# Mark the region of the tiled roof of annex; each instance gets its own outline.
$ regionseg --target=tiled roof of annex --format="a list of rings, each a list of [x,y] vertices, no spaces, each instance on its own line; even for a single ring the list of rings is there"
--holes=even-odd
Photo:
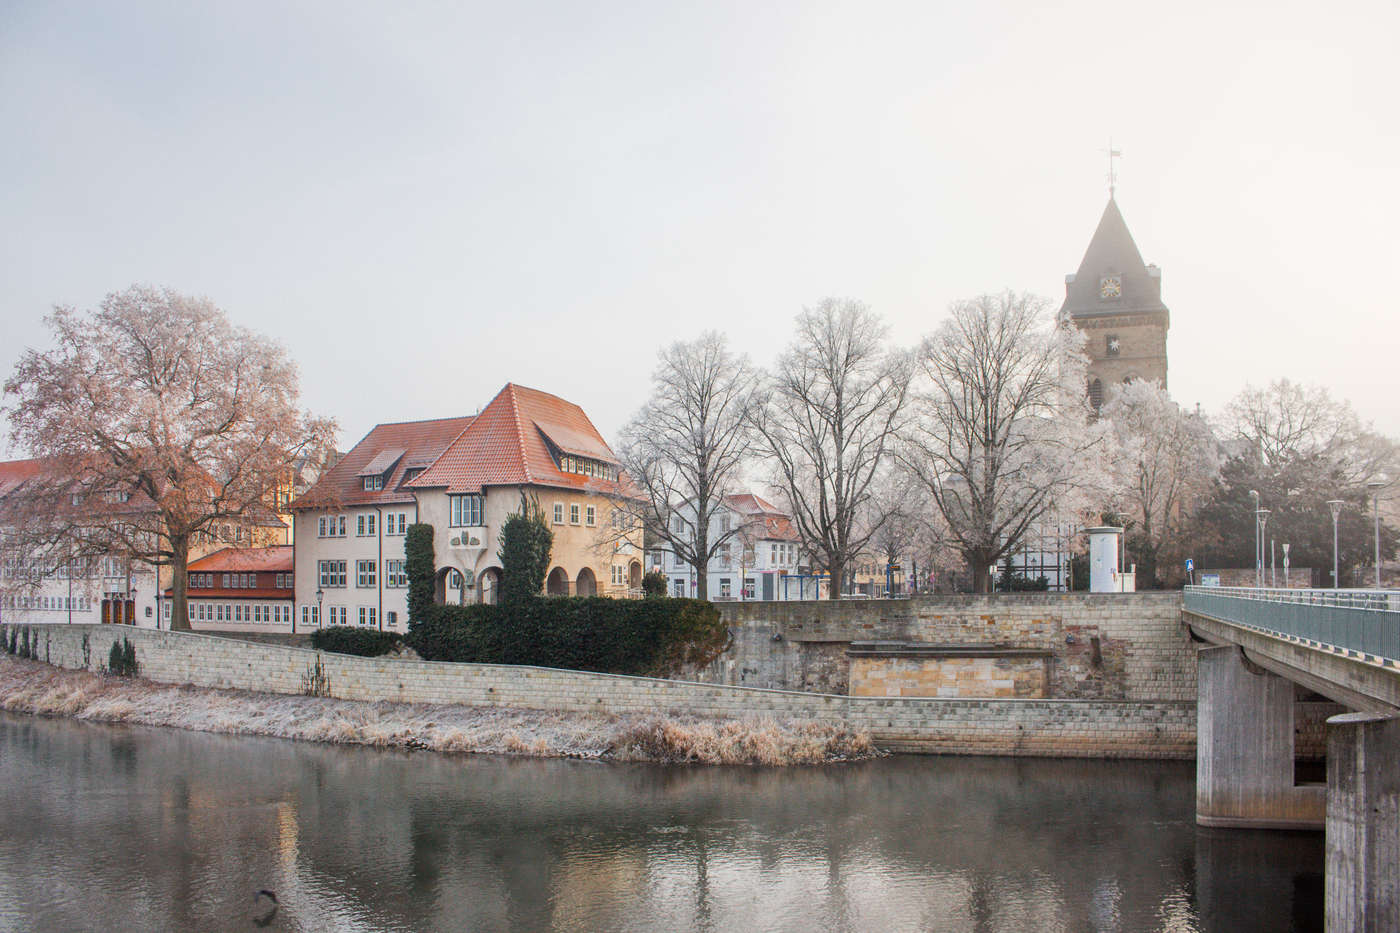
[[[563,471],[560,461],[563,455],[581,456],[616,468],[619,460],[580,407],[547,392],[508,383],[459,435],[427,470],[407,484],[412,489],[444,489],[450,493],[477,493],[492,485],[534,485],[606,493],[619,492],[619,483],[600,476]]]
[[[728,507],[746,517],[748,522],[755,523],[762,522],[763,532],[761,536],[764,540],[797,541],[799,537],[788,515],[766,500],[752,493],[726,495],[725,503]]]
[[[381,424],[376,426],[327,472],[323,474],[315,485],[291,504],[294,510],[367,505],[412,503],[413,495],[404,479],[407,471],[427,468],[474,421],[471,415],[450,418]],[[371,464],[386,471],[381,490],[364,489],[365,471]]]
[[[43,461],[36,459],[19,460],[0,462],[0,498],[6,495],[43,471]]]
[[[188,564],[189,572],[285,572],[293,570],[293,555],[294,549],[292,545],[275,545],[266,547],[246,548],[223,548]]]

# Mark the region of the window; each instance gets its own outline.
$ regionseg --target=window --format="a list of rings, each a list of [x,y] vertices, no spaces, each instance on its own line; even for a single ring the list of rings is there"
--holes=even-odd
[[[681,579],[675,579],[673,582],[673,595],[678,598],[683,598],[687,595],[686,592],[685,581]]]
[[[451,503],[451,514],[450,525],[454,527],[467,527],[478,526],[482,524],[481,495],[455,495],[450,497]]]
[[[720,530],[721,534],[727,534],[731,529],[731,520],[730,515],[726,514],[720,517]]]
[[[385,574],[384,585],[389,588],[402,588],[407,586],[407,581],[404,560],[388,560],[385,565]]]
[[[365,515],[357,516],[356,528],[357,528],[356,532],[357,536],[366,536],[366,528]]]
[[[625,583],[625,568],[614,564],[611,568],[612,584],[616,586],[621,585]]]
[[[383,489],[384,482],[384,478],[381,473],[380,475],[369,476],[363,477],[363,491],[377,491]]]
[[[720,583],[721,597],[726,598],[731,597],[731,580],[728,578],[721,578]]]
[[[346,516],[340,515],[338,518],[338,537],[346,537]]]
[[[570,523],[574,525],[578,525],[580,520],[580,505],[576,504],[570,504],[569,510],[570,514]]]
[[[377,607],[360,607],[358,611],[358,621],[361,626],[375,627],[377,624]]]
[[[372,588],[376,586],[377,569],[375,560],[357,560],[356,565],[357,571],[356,576],[358,588]]]
[[[303,626],[305,627],[310,625],[310,607],[304,604],[301,608],[301,621]]]
[[[673,559],[673,566],[678,568],[685,566],[685,560],[677,553],[673,553],[672,557]]]
[[[672,520],[672,532],[675,534],[680,534],[684,532],[685,528],[685,521],[679,516],[674,516]]]
[[[324,560],[318,562],[318,585],[323,588],[340,587],[346,587],[346,561]]]
[[[222,575],[222,587],[226,589],[232,588],[232,575],[226,573]]]
[[[564,524],[564,504],[560,503],[555,503],[553,507],[553,522],[556,524]]]
[[[385,614],[386,627],[397,627],[397,615],[396,611],[387,611]]]
[[[755,578],[751,577],[744,578],[743,595],[745,599],[755,599]]]
[[[592,504],[585,507],[585,524],[590,527],[595,526],[596,522],[596,508]]]
[[[327,528],[328,520],[327,516],[320,516],[318,519],[318,537],[327,537]]]
[[[389,513],[386,518],[386,524],[385,533],[389,535],[402,535],[406,533],[406,513]]]

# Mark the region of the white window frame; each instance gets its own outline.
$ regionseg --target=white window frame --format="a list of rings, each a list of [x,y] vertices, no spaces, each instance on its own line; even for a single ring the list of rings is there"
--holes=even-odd
[[[376,561],[372,560],[356,560],[356,588],[375,588],[377,584],[377,568]]]
[[[576,526],[580,524],[580,505],[576,503],[571,503],[569,506],[569,510],[570,524]]]
[[[564,524],[565,507],[563,503],[554,503],[553,508],[553,523],[559,525]]]
[[[590,504],[586,506],[584,511],[585,519],[585,525],[589,527],[594,527],[596,524],[596,507]]]
[[[483,497],[479,494],[450,495],[450,527],[480,527],[483,523]]]

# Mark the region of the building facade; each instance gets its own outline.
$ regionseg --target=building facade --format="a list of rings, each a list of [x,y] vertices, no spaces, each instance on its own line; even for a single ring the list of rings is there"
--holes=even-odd
[[[224,548],[190,563],[188,567],[187,597],[190,628],[195,631],[235,631],[291,633],[297,631],[293,608],[294,549],[290,544],[254,548]],[[163,627],[170,628],[172,592],[167,588],[162,612]]]
[[[811,573],[797,533],[788,515],[757,495],[746,493],[725,496],[722,508],[714,514],[708,536],[711,542],[725,535],[731,535],[707,565],[707,596],[711,601],[792,600],[816,598],[819,588],[824,590],[819,578]],[[677,597],[696,597],[698,589],[694,568],[674,552],[668,544],[662,540],[648,552],[648,567],[663,572],[668,578],[668,592]],[[672,517],[672,535],[694,534],[695,508],[681,510]]]

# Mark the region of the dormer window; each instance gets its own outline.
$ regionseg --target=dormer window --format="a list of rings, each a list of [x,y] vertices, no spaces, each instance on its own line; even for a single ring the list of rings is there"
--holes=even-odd
[[[377,491],[383,489],[384,479],[382,475],[375,475],[373,476],[367,476],[363,477],[363,489],[366,491]]]

